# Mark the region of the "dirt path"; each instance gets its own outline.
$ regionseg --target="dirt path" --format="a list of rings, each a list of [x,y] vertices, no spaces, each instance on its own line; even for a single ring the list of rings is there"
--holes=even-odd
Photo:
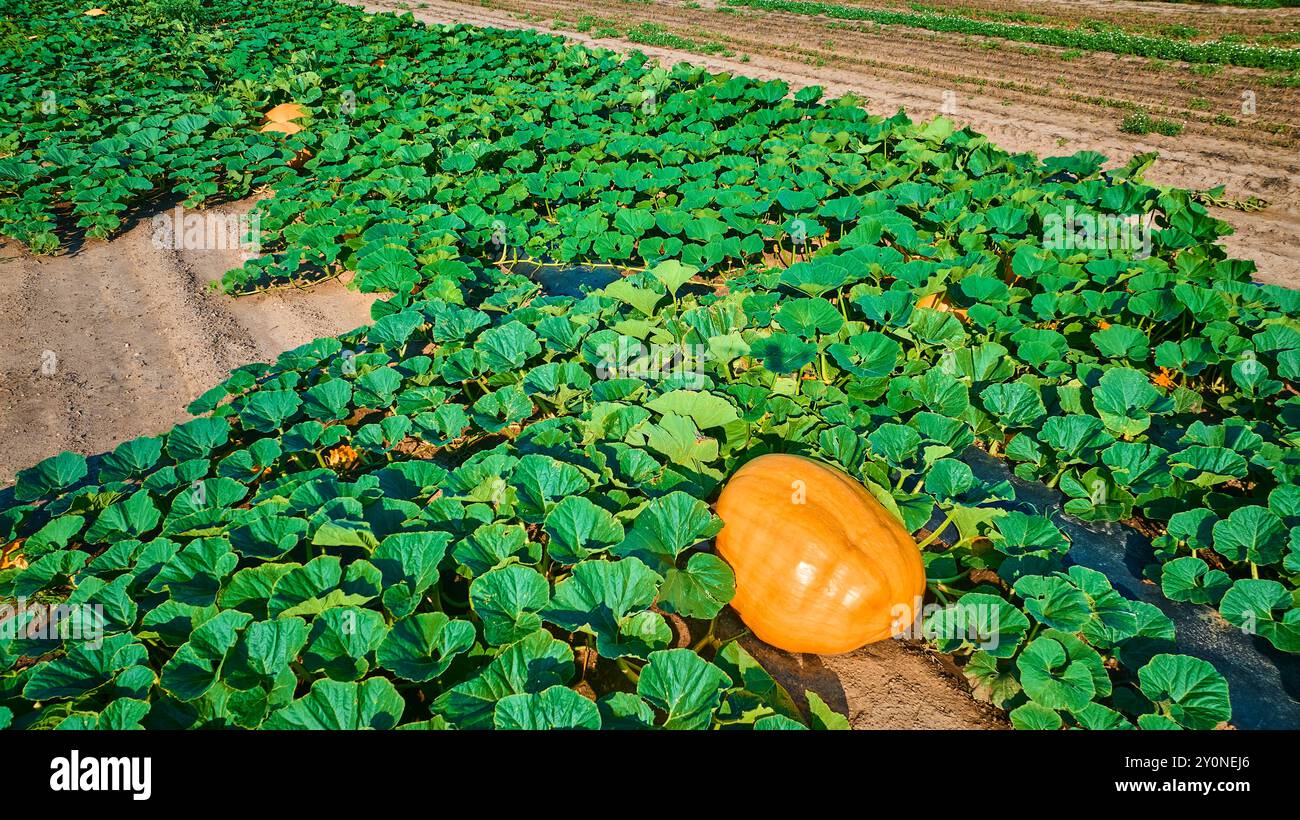
[[[368,322],[371,298],[332,282],[309,291],[286,290],[233,300],[206,286],[241,261],[238,250],[161,250],[154,247],[151,224],[146,220],[109,242],[89,242],[74,254],[39,258],[23,253],[13,244],[0,248],[0,302],[6,306],[8,327],[0,361],[0,488],[13,482],[14,473],[64,449],[95,455],[136,436],[157,434],[190,417],[183,408],[200,393],[222,381],[233,367],[272,359],[281,352],[318,337],[338,334]],[[246,203],[213,210],[224,213],[244,212]]]
[[[1158,151],[1162,157],[1146,175],[1152,182],[1201,189],[1224,185],[1229,197],[1259,196],[1273,204],[1257,213],[1211,209],[1237,231],[1224,242],[1230,255],[1256,261],[1259,281],[1300,287],[1300,153],[1245,128],[1190,126],[1180,137],[1124,134],[1117,127],[1124,113],[1104,104],[1083,102],[1075,93],[1104,85],[1110,95],[1157,99],[1206,92],[1164,77],[1140,59],[1088,54],[1066,61],[1004,50],[989,52],[963,38],[896,28],[875,32],[823,27],[813,18],[767,13],[721,15],[675,3],[629,3],[622,0],[490,0],[491,6],[451,0],[427,0],[410,9],[417,18],[432,23],[464,23],[508,29],[528,28],[559,34],[577,42],[623,51],[636,49],[667,63],[688,61],[708,68],[762,78],[782,78],[796,87],[821,84],[830,96],[853,92],[865,97],[872,112],[891,113],[902,107],[915,119],[937,116],[946,91],[956,90],[957,123],[971,126],[1005,149],[1054,156],[1084,150],[1098,151],[1118,163],[1139,152]],[[737,49],[737,57],[696,54],[548,26],[559,15],[573,22],[586,15],[607,16],[625,26],[654,21],[688,36],[700,32]],[[1019,80],[999,87],[1003,72],[1018,72],[1055,86],[1052,74],[1066,77],[1059,93],[1023,85]],[[1219,94],[1226,94],[1257,75],[1231,68],[1221,70]],[[404,11],[409,4],[396,0],[346,0],[372,11]],[[1279,91],[1279,111],[1299,111],[1300,89]],[[1273,89],[1259,92],[1261,107],[1269,103]]]
[[[930,651],[915,641],[885,640],[844,655],[826,656],[787,653],[767,645],[750,635],[740,642],[785,687],[797,703],[803,704],[806,690],[817,694],[836,711],[847,716],[854,729],[1009,729],[1009,724],[1002,711],[974,699],[951,661]],[[744,627],[729,608],[719,620],[718,635],[739,634]]]

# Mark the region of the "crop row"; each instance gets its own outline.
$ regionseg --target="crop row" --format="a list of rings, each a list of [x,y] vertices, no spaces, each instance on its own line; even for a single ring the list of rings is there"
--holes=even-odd
[[[1300,50],[1269,46],[1257,46],[1225,41],[1193,42],[1130,33],[1120,30],[1095,31],[1036,25],[975,20],[967,17],[926,11],[898,11],[807,0],[725,0],[726,6],[745,7],[802,15],[869,22],[942,32],[974,35],[1043,45],[1207,64],[1224,64],[1267,69],[1300,69]]]

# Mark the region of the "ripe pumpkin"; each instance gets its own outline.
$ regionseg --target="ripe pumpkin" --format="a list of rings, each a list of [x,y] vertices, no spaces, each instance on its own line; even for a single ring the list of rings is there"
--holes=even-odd
[[[949,299],[946,292],[936,292],[920,297],[915,305],[919,308],[929,308],[944,312],[950,312],[964,323],[968,321],[968,313],[966,309],[955,306]]]
[[[754,634],[766,643],[791,652],[840,654],[895,635],[912,623],[925,588],[925,573],[919,550],[906,528],[855,479],[834,467],[812,459],[788,454],[766,454],[747,463],[727,481],[715,508],[724,525],[716,540],[719,554],[732,566],[736,576],[736,594],[731,604]]]
[[[306,109],[295,103],[282,103],[268,110],[264,115],[267,120],[271,122],[289,122],[307,116],[308,113]]]
[[[294,134],[303,130],[301,125],[291,122],[279,122],[273,121],[265,124],[258,130],[263,133],[274,132],[289,134]]]

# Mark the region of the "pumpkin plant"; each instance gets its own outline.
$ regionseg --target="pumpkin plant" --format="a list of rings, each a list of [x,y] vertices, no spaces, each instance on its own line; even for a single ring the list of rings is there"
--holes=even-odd
[[[718,619],[729,604],[754,619],[749,556],[731,549],[741,535],[781,547],[779,529],[761,532],[764,509],[735,512],[726,480],[771,454],[817,459],[861,485],[827,513],[886,523],[854,542],[894,544],[882,564],[841,560],[900,599],[923,584],[904,546],[924,565],[925,638],[1018,727],[1209,728],[1232,718],[1228,687],[1157,605],[1126,598],[1105,576],[1074,565],[1060,519],[1019,505],[1012,483],[980,481],[962,458],[974,446],[1003,457],[1021,479],[1057,487],[1077,519],[1138,523],[1156,542],[1148,574],[1169,599],[1215,610],[1284,652],[1297,652],[1300,401],[1300,296],[1251,281],[1253,263],[1229,258],[1218,242],[1228,229],[1187,192],[1144,182],[1149,155],[1113,169],[1095,152],[1044,158],[1009,153],[949,121],[878,115],[810,89],[576,47],[538,33],[426,27],[323,0],[213,0],[208,16],[162,22],[127,2],[92,20],[67,0],[14,0],[0,55],[0,108],[16,124],[0,163],[0,232],[49,253],[68,227],[102,239],[121,229],[129,209],[166,190],[194,205],[271,189],[259,203],[265,253],[223,277],[227,292],[245,292],[347,271],[376,301],[372,324],[235,371],[188,407],[196,419],[91,458],[63,453],[24,470],[0,504],[0,544],[21,544],[25,565],[0,569],[0,595],[102,607],[106,649],[24,636],[0,639],[0,714],[19,727],[712,727],[840,724],[818,699],[776,688]],[[1042,237],[1067,204],[1078,212],[1152,225],[1151,251],[1049,248]],[[876,618],[794,629],[828,652],[882,635]],[[262,112],[287,99],[312,112],[312,127],[293,134],[259,133]],[[612,263],[616,277],[585,287],[543,275],[577,263]],[[313,55],[309,65],[264,60],[267,49]],[[69,92],[34,106],[49,85]]]

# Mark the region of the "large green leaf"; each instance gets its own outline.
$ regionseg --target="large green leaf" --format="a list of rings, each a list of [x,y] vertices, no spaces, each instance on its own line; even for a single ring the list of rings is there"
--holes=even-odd
[[[637,693],[663,714],[659,725],[668,729],[700,729],[708,727],[721,701],[721,693],[730,681],[726,673],[688,649],[671,649],[649,653],[649,663],[641,670],[637,686]]]
[[[574,662],[572,649],[542,629],[506,647],[478,676],[454,687],[437,698],[432,707],[434,711],[458,727],[466,729],[491,727],[496,703],[509,695],[539,693],[554,685],[567,683],[574,673]]]
[[[511,565],[479,575],[470,585],[470,601],[474,612],[482,622],[485,639],[495,645],[511,643],[535,631],[542,626],[539,614],[550,602],[550,587],[544,575],[531,568],[517,565]]]
[[[551,729],[601,729],[601,717],[596,704],[564,686],[555,685],[541,692],[509,695],[501,699],[495,706],[493,724],[498,729],[532,730]]]
[[[391,682],[384,678],[372,677],[359,682],[348,683],[324,679],[317,680],[306,695],[272,714],[263,726],[268,729],[323,730],[391,729],[399,723],[405,707],[402,698]]]
[[[1192,729],[1210,729],[1231,718],[1232,711],[1228,695],[1228,683],[1207,661],[1183,655],[1162,654],[1154,657],[1138,673],[1142,692],[1169,718],[1181,726]]]
[[[469,650],[474,645],[475,629],[469,621],[453,620],[442,612],[415,614],[396,622],[377,647],[378,664],[404,679],[422,683],[435,679],[445,672],[457,656]]]
[[[664,579],[635,557],[614,561],[588,560],[575,565],[570,576],[556,584],[550,605],[541,614],[542,619],[570,631],[583,631],[595,635],[598,654],[608,658],[630,656],[644,658],[652,651],[667,646],[671,638],[671,630],[661,615],[649,610]]]

